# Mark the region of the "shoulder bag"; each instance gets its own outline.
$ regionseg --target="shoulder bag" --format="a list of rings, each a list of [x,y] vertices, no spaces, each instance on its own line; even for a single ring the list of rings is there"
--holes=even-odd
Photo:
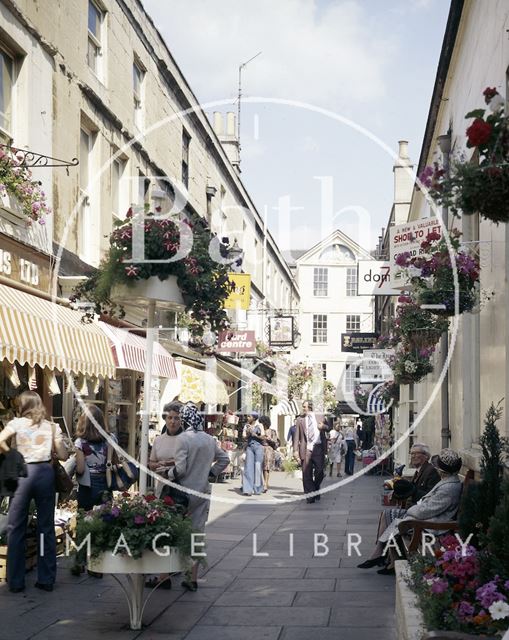
[[[112,446],[108,443],[107,448],[106,479],[107,488],[113,491],[124,491],[137,481],[139,472],[138,467],[133,463],[129,462],[122,457],[117,455]]]
[[[51,422],[52,433],[51,462],[53,467],[55,478],[55,490],[57,494],[64,495],[68,494],[74,489],[74,484],[72,480],[61,463],[56,457],[55,440],[55,424]]]

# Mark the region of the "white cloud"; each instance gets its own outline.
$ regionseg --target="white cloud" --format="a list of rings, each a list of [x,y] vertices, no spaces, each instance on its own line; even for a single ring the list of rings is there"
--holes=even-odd
[[[388,36],[377,31],[375,22],[361,2],[335,0],[319,8],[313,0],[215,0],[172,0],[171,4],[160,0],[144,0],[145,6],[192,86],[201,100],[234,98],[237,90],[238,66],[261,50],[262,54],[244,69],[244,94],[254,96],[267,96],[306,101],[333,108],[344,108],[353,104],[365,103],[383,97],[386,89],[384,75],[394,54],[394,45]]]

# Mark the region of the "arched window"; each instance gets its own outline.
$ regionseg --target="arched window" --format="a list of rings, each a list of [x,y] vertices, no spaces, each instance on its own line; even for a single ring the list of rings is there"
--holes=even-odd
[[[320,254],[319,259],[323,261],[332,262],[355,262],[355,257],[353,253],[349,248],[344,245],[335,243],[329,246],[324,249]]]

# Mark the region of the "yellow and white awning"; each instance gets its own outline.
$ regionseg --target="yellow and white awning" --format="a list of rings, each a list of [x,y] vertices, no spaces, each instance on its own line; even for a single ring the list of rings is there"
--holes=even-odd
[[[31,366],[37,365],[51,369],[63,370],[93,376],[115,377],[115,365],[108,339],[97,325],[82,323],[82,313],[69,308],[4,285],[0,285],[0,360],[5,359],[11,363],[18,362],[22,365],[27,364]]]
[[[216,405],[221,405],[228,404],[229,400],[226,387],[222,381],[210,371],[202,370],[193,368],[186,365],[182,365],[182,379],[181,390],[179,394],[179,400],[182,402],[192,402],[196,404],[204,403]]]

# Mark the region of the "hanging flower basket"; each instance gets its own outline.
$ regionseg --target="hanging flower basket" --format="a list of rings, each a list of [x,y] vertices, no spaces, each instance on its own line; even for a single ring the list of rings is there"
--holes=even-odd
[[[405,351],[400,351],[397,355],[393,368],[394,378],[395,383],[400,384],[410,384],[419,382],[427,375],[433,371],[433,365],[431,361],[431,357],[433,353],[433,349],[423,349],[417,353]]]
[[[122,316],[126,315],[122,304],[127,304],[130,299],[143,297],[144,290],[149,298],[160,295],[170,297],[177,306],[185,304],[186,310],[190,314],[189,331],[193,336],[201,336],[205,329],[218,331],[228,327],[228,318],[223,305],[231,290],[227,266],[215,261],[208,251],[214,236],[199,216],[169,217],[163,219],[150,212],[134,215],[130,208],[125,221],[118,223],[110,237],[110,247],[99,267],[92,272],[88,279],[75,289],[74,299],[88,300],[94,303],[95,313]],[[139,238],[143,238],[143,251],[132,249],[139,244]]]
[[[443,332],[447,331],[448,327],[448,320],[437,316],[429,310],[421,308],[420,304],[411,302],[399,306],[397,310],[397,325],[403,342],[407,343],[411,350],[418,350],[434,346],[439,340]]]
[[[509,134],[507,124],[507,117],[504,113],[504,100],[495,88],[487,88],[483,93],[488,109],[477,109],[466,114],[465,118],[474,119],[466,131],[468,148],[477,149],[479,156],[479,163],[475,164],[463,158],[452,161],[449,174],[437,163],[424,169],[420,177],[421,182],[428,190],[429,195],[439,204],[446,206],[455,214],[471,215],[478,212],[481,216],[497,223],[509,221]]]
[[[434,305],[437,307],[431,310],[434,315],[451,316],[455,315],[456,306],[455,301],[455,293],[454,289],[443,289],[437,290],[434,288],[429,288],[418,292],[417,297],[419,304],[424,305]],[[477,292],[473,289],[459,289],[458,296],[458,309],[459,313],[469,312],[475,307],[478,302],[478,297]]]
[[[437,344],[443,332],[439,329],[422,327],[423,328],[414,328],[407,331],[406,340],[410,349],[419,351],[433,346]]]

